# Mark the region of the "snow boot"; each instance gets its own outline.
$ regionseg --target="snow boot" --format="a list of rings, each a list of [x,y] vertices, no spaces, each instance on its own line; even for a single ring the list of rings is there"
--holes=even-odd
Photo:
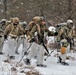
[[[26,65],[30,65],[30,60],[27,58],[22,60],[24,61]]]

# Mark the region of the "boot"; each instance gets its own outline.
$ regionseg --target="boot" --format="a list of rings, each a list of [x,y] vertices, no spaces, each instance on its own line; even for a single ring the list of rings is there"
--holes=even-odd
[[[30,65],[30,60],[27,58],[23,60],[26,65]]]

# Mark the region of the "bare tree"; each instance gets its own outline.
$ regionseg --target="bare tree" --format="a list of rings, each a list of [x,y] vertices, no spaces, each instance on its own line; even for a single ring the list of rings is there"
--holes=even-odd
[[[48,21],[53,22],[53,24],[56,24],[62,22],[66,22],[68,18],[72,19],[75,23],[76,19],[76,16],[75,18],[76,14],[76,0],[2,0],[4,1],[3,4],[0,4],[0,8],[4,10],[2,13],[1,11],[0,15],[1,15],[0,19],[8,17],[7,18],[18,16],[16,17],[18,17],[22,20],[26,20],[28,22],[35,16],[44,16],[47,20]],[[4,14],[3,12],[4,12],[6,13]]]

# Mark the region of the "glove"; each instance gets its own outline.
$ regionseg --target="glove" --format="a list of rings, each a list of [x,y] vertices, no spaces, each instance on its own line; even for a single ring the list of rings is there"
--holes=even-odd
[[[28,52],[24,52],[24,55],[28,55]]]
[[[4,35],[4,39],[6,40],[7,39],[7,35]]]
[[[55,31],[54,36],[57,36],[58,34],[58,32],[56,32]]]
[[[35,42],[35,38],[33,37],[30,41],[30,43],[33,42]]]
[[[2,37],[0,34],[0,39]]]
[[[45,52],[44,55],[47,56],[49,55],[49,52]]]

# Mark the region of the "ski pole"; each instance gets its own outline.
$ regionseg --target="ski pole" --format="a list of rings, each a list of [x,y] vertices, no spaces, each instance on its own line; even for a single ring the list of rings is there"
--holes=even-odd
[[[21,62],[25,55],[23,55],[20,60],[16,65],[17,65]],[[27,48],[26,53],[32,45],[31,43],[30,46]]]
[[[55,50],[51,51],[50,55],[49,53],[48,55],[44,60],[46,61],[49,56],[51,56],[51,55],[54,51]]]

